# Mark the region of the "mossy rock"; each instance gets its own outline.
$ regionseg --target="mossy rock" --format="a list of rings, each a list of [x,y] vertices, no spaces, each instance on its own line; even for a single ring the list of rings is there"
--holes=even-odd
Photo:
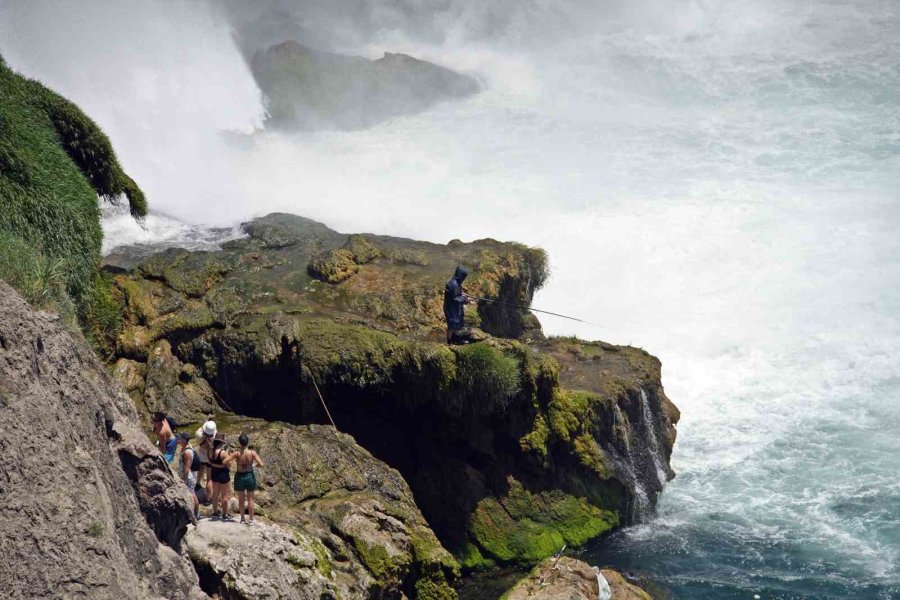
[[[577,498],[557,490],[530,492],[517,481],[510,477],[508,494],[500,499],[488,498],[481,501],[472,517],[471,532],[481,552],[503,562],[512,562],[531,565],[559,551],[563,545],[577,546],[612,529],[619,524],[619,517],[617,513],[600,509],[590,504],[583,498]]]
[[[308,271],[311,276],[321,281],[335,284],[346,280],[359,271],[359,266],[356,262],[352,251],[343,248],[331,250],[313,257],[308,266]]]

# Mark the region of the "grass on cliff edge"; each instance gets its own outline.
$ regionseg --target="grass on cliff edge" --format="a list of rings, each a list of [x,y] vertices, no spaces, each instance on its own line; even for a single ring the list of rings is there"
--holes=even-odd
[[[2,277],[32,301],[44,307],[55,307],[64,317],[72,308],[89,337],[107,337],[117,321],[113,314],[110,285],[99,273],[102,234],[98,197],[114,203],[125,195],[135,218],[147,215],[146,201],[139,187],[121,168],[108,138],[100,128],[75,105],[37,82],[14,73],[0,57],[0,220]]]

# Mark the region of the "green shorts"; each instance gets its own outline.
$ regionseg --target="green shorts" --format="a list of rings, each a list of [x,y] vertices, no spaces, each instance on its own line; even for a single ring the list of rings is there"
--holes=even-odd
[[[252,470],[248,472],[239,472],[235,474],[234,483],[234,489],[236,492],[249,491],[256,491],[257,485],[255,474]]]

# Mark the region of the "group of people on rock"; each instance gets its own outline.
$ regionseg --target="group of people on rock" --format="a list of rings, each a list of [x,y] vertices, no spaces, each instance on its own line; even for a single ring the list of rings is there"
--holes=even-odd
[[[174,471],[191,492],[195,520],[200,521],[200,505],[211,505],[210,518],[231,521],[235,520],[229,513],[229,501],[231,497],[231,466],[235,464],[234,489],[237,495],[241,523],[255,524],[255,506],[254,497],[257,487],[255,468],[265,466],[257,451],[250,448],[249,436],[242,432],[238,438],[239,448],[232,449],[224,435],[218,432],[217,427],[211,416],[193,435],[189,430],[175,434],[176,425],[172,419],[161,412],[152,414],[153,430],[157,437],[159,450],[170,464],[178,458]],[[249,518],[245,520],[245,507]],[[196,447],[191,443],[197,439]]]

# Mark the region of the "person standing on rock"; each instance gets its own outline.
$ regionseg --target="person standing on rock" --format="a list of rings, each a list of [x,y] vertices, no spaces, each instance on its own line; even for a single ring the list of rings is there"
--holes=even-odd
[[[469,272],[464,267],[460,265],[456,269],[454,274],[445,286],[443,307],[445,316],[447,323],[447,344],[452,343],[454,337],[458,335],[464,327],[464,305],[469,303],[469,298],[463,291],[462,284]]]
[[[175,437],[169,421],[166,417],[165,413],[157,411],[153,413],[152,417],[153,425],[153,431],[157,436],[158,440],[157,445],[159,450],[164,456],[167,462],[171,463],[175,456],[177,441]]]
[[[200,461],[200,470],[198,474],[197,484],[204,482],[203,504],[206,505],[211,503],[213,491],[213,483],[211,477],[210,456],[212,453],[213,440],[217,433],[217,426],[210,415],[202,427],[197,430],[196,436],[200,441],[197,447],[196,451]]]
[[[239,437],[240,449],[236,456],[237,465],[234,483],[234,489],[238,496],[240,519],[241,524],[245,522],[244,513],[245,502],[248,509],[249,518],[247,522],[250,526],[255,524],[255,514],[254,495],[257,488],[257,484],[254,466],[264,467],[264,463],[256,451],[249,448],[249,436],[243,432]]]
[[[184,431],[179,434],[177,438],[179,461],[177,471],[190,492],[192,500],[194,518],[195,522],[199,520],[199,503],[196,494],[197,472],[194,468],[195,461],[199,464],[195,451],[190,442],[193,437],[190,432]]]
[[[210,457],[211,475],[213,484],[212,501],[214,512],[213,517],[218,516],[227,521],[234,519],[228,513],[228,506],[230,498],[230,465],[237,453],[232,454],[226,449],[224,436],[218,434],[213,442],[213,451]]]

